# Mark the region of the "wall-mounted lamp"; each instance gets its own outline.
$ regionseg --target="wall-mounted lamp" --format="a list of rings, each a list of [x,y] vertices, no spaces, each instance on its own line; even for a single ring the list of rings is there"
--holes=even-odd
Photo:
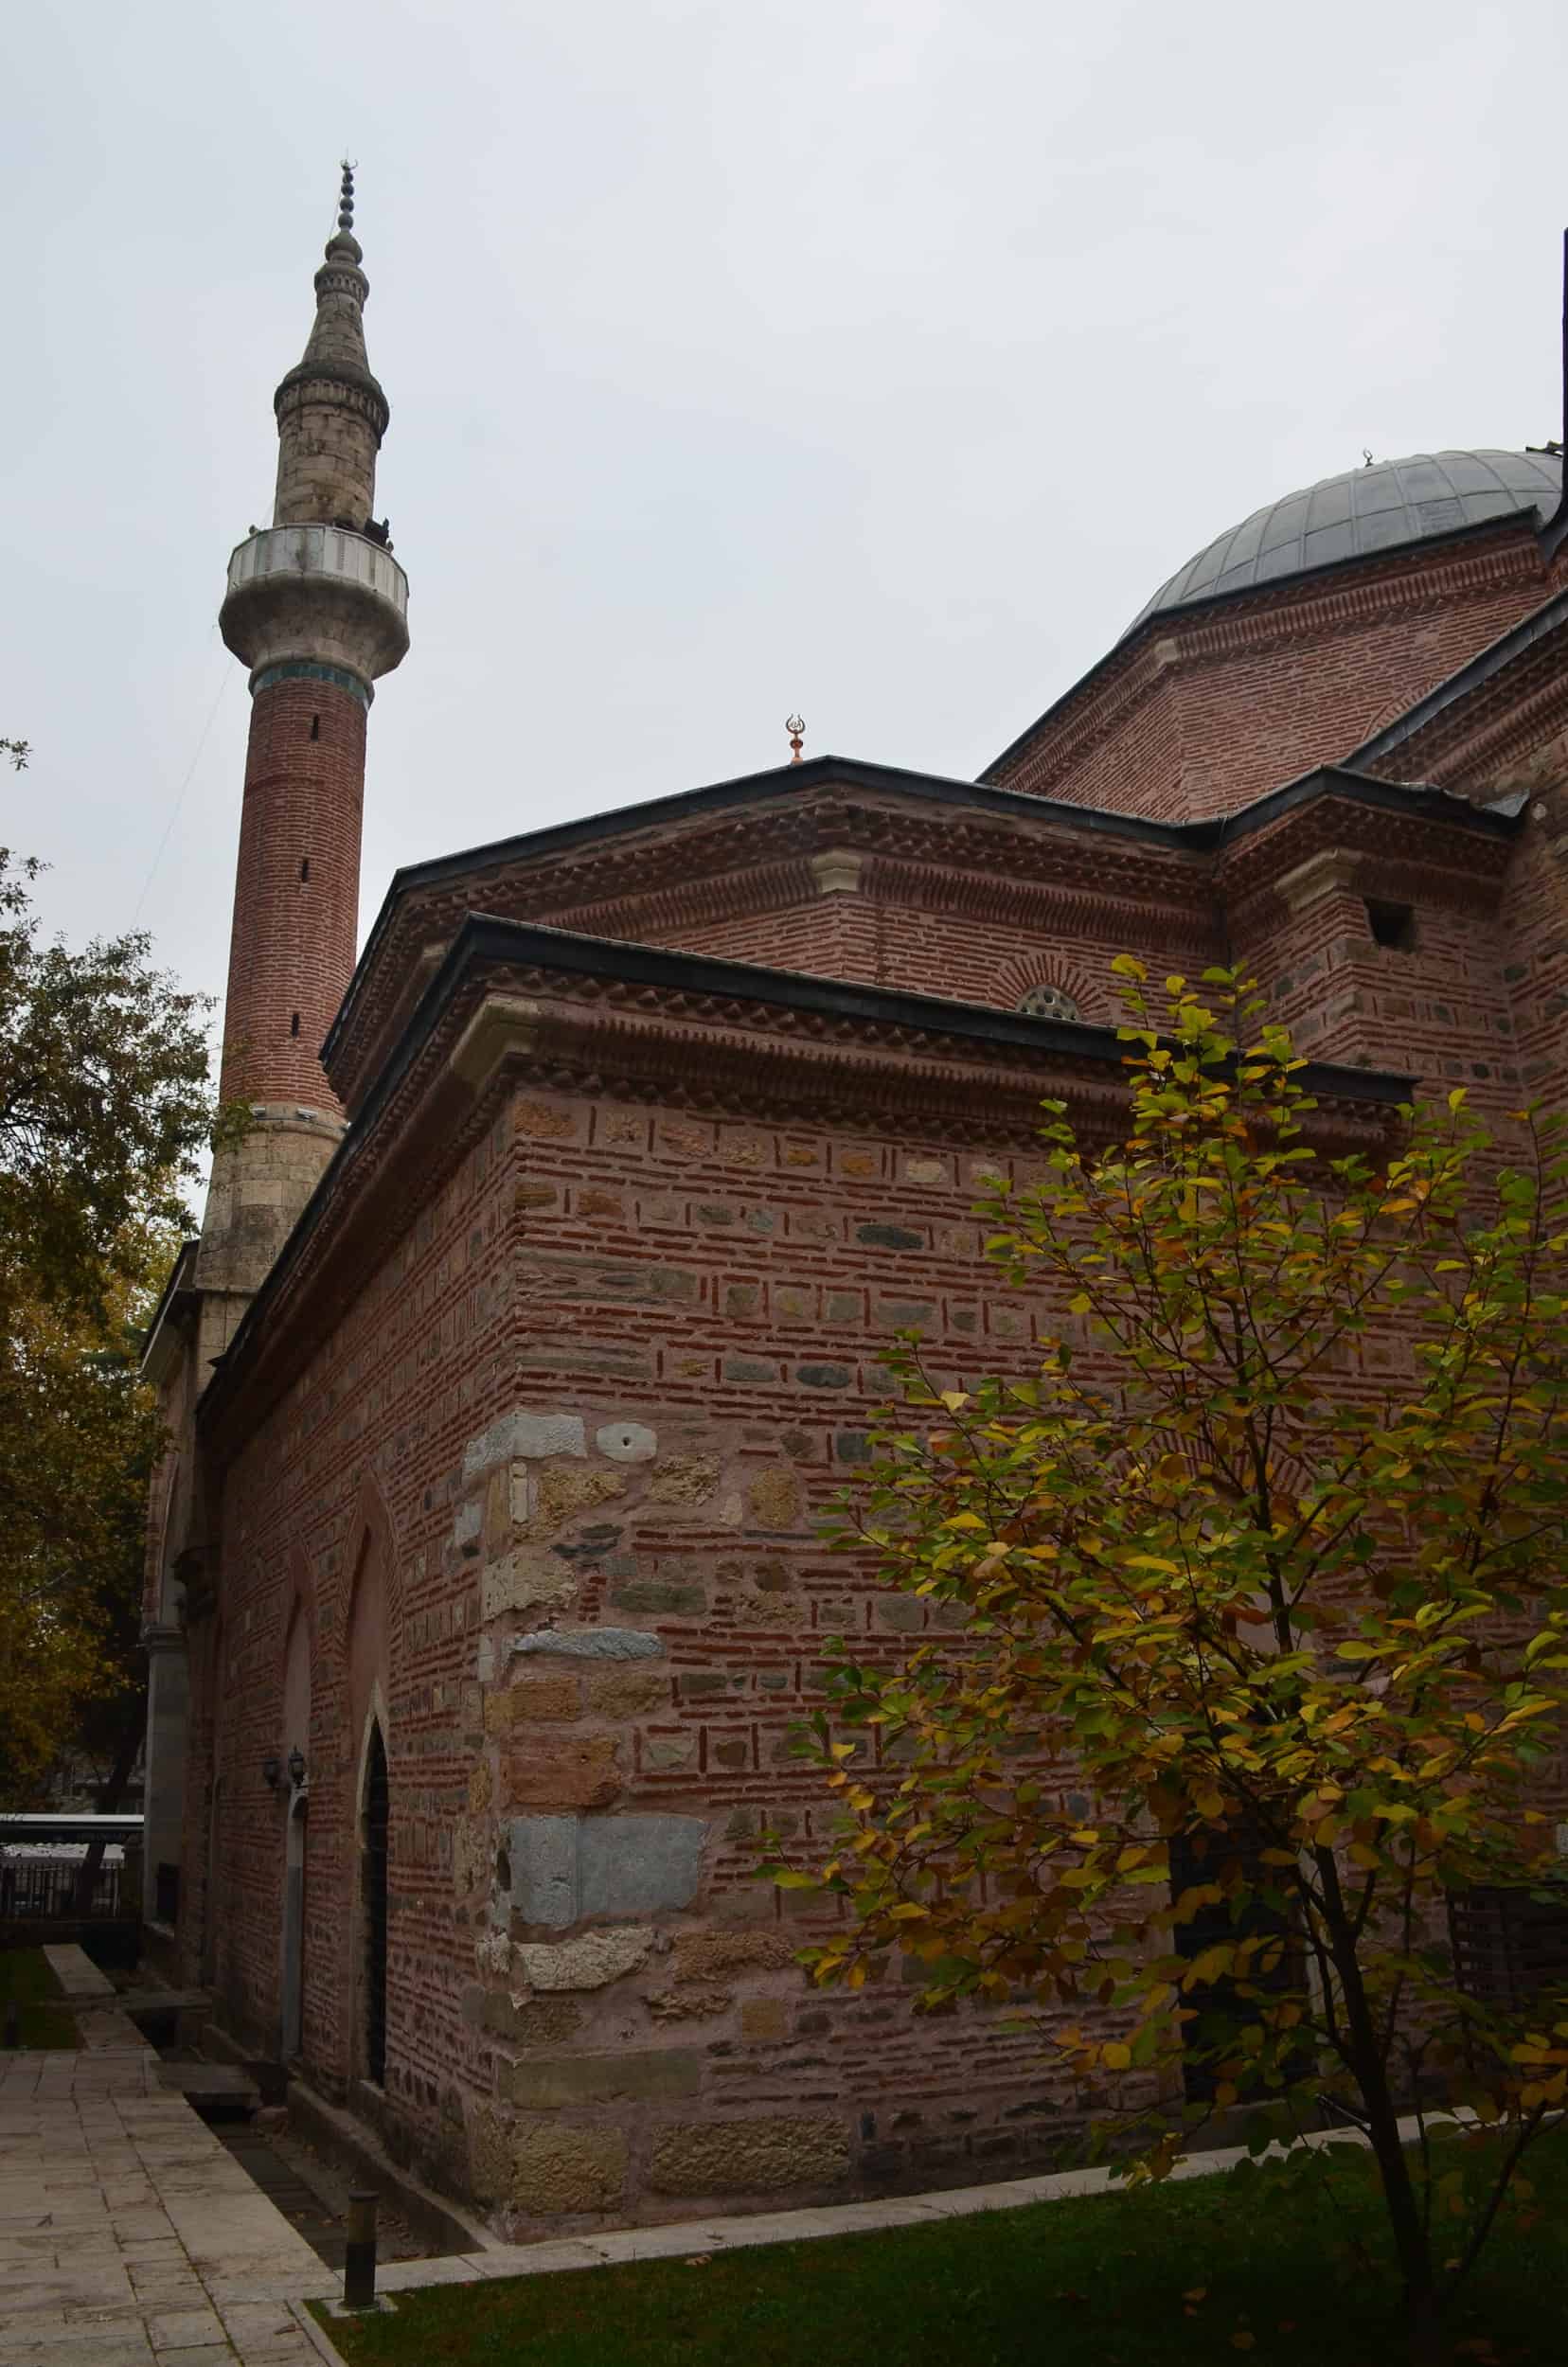
[[[288,1771],[291,1782],[296,1791],[304,1787],[307,1771],[307,1764],[302,1752],[297,1745],[291,1750],[288,1760]]]
[[[262,1778],[269,1789],[276,1790],[279,1781],[281,1770],[281,1763],[276,1753],[266,1756],[261,1765]]]

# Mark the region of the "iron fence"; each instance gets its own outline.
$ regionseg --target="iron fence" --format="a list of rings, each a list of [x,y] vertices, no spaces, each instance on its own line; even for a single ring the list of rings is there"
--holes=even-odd
[[[0,1859],[0,1920],[114,1918],[121,1914],[121,1863],[102,1863],[94,1878],[89,1899],[80,1908],[76,1899],[81,1869],[81,1860],[29,1856]]]

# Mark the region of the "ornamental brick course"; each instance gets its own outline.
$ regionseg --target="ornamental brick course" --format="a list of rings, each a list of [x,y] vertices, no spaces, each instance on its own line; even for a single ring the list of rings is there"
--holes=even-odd
[[[150,1537],[148,1609],[163,1672],[154,1769],[180,1772],[149,1811],[179,1871],[178,1924],[152,1938],[213,1991],[230,2037],[360,2113],[428,2179],[479,2199],[512,2235],[730,2207],[978,2181],[1055,2155],[1080,2108],[993,2010],[919,2020],[897,1967],[858,1992],[812,1993],[794,1961],[823,1910],[756,1879],[765,1829],[817,1839],[825,1795],[792,1752],[791,1726],[820,1706],[829,1638],[884,1656],[953,1625],[952,1610],[888,1593],[821,1535],[830,1505],[864,1464],[894,1332],[917,1327],[939,1374],[1029,1369],[1042,1333],[1075,1319],[1005,1285],[984,1258],[978,1195],[1039,1172],[1039,1100],[1059,1095],[1090,1139],[1110,1137],[1125,1109],[1112,960],[1131,949],[1159,971],[1244,961],[1311,1059],[1324,1142],[1376,1152],[1415,1081],[1503,1118],[1526,1092],[1568,1095],[1568,614],[1558,616],[1553,538],[1525,515],[1148,622],[974,785],[827,756],[401,871],[355,969],[352,937],[369,679],[401,645],[365,606],[363,679],[333,680],[359,611],[309,572],[266,627],[321,646],[255,689],[223,1075],[258,1120],[216,1171],[207,1225],[171,1282],[148,1351],[175,1435]],[[280,492],[331,520],[297,422],[341,392],[344,515],[368,522],[368,452],[357,253],[329,260],[312,376],[280,406]],[[1409,1351],[1394,1331],[1359,1344],[1364,1372],[1397,1379]],[[1076,1006],[1076,1022],[1018,1013],[1041,986]],[[262,1772],[298,1748],[305,1787]]]

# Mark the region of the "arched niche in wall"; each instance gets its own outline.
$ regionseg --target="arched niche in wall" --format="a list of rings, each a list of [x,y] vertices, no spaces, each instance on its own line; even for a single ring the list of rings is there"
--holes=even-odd
[[[223,1860],[224,1775],[223,1762],[226,1630],[221,1613],[206,1623],[207,1647],[199,1664],[200,1693],[197,1700],[206,1743],[205,1843],[203,1847],[200,1975],[205,1985],[217,1986],[223,1970],[221,1892],[221,1873]]]
[[[999,965],[994,994],[999,1006],[1040,1018],[1103,1025],[1114,1013],[1109,975],[1104,982],[1089,974],[1078,961],[1044,947],[1033,953],[1016,955]]]
[[[343,1641],[349,1733],[358,1740],[364,1734],[372,1700],[377,1697],[384,1703],[389,1697],[393,1640],[390,1575],[390,1528],[378,1498],[362,1499],[356,1514],[358,1534],[352,1561]]]
[[[1078,1003],[1058,984],[1042,982],[1029,987],[1018,999],[1017,1009],[1025,1016],[1072,1022],[1079,1022],[1081,1015]]]
[[[287,1813],[284,1860],[280,1963],[280,2042],[283,2060],[291,2061],[302,2052],[304,2000],[309,1782],[313,1746],[312,1729],[313,1635],[308,1606],[302,1592],[296,1590],[285,1642],[280,1744]],[[305,1764],[303,1782],[294,1781],[294,1753]]]
[[[355,1516],[356,1536],[343,1633],[343,1680],[351,1760],[349,1769],[352,1893],[347,1988],[349,2003],[346,2069],[348,2078],[384,2086],[388,2043],[389,1862],[395,1843],[396,1743],[391,1714],[394,1668],[401,1657],[398,1631],[401,1605],[391,1524],[379,1494],[366,1479],[362,1486]]]

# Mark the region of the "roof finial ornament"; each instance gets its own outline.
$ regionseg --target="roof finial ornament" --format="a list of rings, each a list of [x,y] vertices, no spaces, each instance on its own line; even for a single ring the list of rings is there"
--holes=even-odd
[[[354,165],[345,157],[341,162],[341,181],[338,214],[338,229],[352,234],[354,208]]]
[[[805,727],[804,719],[797,714],[792,714],[785,720],[785,727],[790,735],[790,745],[792,750],[791,764],[799,764],[802,760],[803,735]]]

